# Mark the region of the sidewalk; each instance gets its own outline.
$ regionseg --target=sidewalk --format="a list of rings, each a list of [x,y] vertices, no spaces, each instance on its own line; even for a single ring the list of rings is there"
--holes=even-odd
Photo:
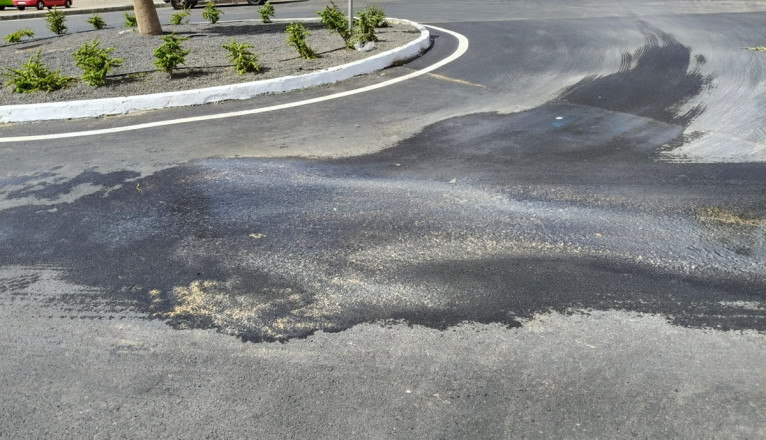
[[[59,8],[65,15],[75,15],[133,10],[133,2],[130,0],[72,0],[72,7],[68,9]],[[5,11],[0,11],[0,20],[16,20],[42,17],[46,14],[47,10],[40,11],[32,7],[24,11],[11,7],[6,7]],[[155,1],[155,8],[165,8],[171,6],[161,1]]]
[[[132,0],[72,0],[72,5],[70,9],[59,8],[66,15],[79,15],[96,13],[111,12],[128,11],[134,8]],[[34,18],[40,18],[46,15],[47,10],[40,11],[32,7],[28,7],[25,11],[21,11],[13,7],[6,6],[5,10],[0,12],[0,21],[5,20],[14,20]],[[240,4],[248,4],[247,0],[213,0],[217,5]],[[156,8],[168,8],[172,5],[161,0],[155,0],[154,4]],[[204,6],[204,0],[200,0],[200,6]]]

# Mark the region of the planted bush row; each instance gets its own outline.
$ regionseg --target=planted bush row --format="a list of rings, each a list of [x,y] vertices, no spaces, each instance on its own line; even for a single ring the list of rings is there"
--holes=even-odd
[[[331,1],[332,7],[326,7],[318,13],[323,24],[342,38],[347,49],[352,48],[354,44],[376,41],[375,28],[387,26],[384,10],[374,5],[369,5],[359,12],[354,29],[349,28],[345,15]],[[49,92],[63,88],[75,79],[50,70],[40,60],[41,49],[18,69],[6,68],[0,75],[6,79],[5,87],[13,87],[14,93]],[[89,85],[98,87],[106,85],[106,76],[122,64],[123,60],[109,57],[114,48],[101,48],[99,39],[85,43],[73,53],[74,65],[82,70],[81,80]],[[155,65],[159,71],[166,72],[172,79],[173,73],[184,61],[190,50],[185,50],[180,44],[189,39],[172,34],[161,37],[163,43],[154,50]],[[238,74],[260,72],[257,55],[249,51],[254,47],[244,42],[238,44],[233,38],[230,43],[222,46],[228,52],[227,57]],[[301,23],[291,23],[286,27],[287,43],[294,48],[303,59],[310,60],[318,57],[306,40],[311,35]],[[45,15],[51,32],[61,35],[67,31],[64,14],[54,8]],[[220,12],[210,0],[201,15],[213,24],[219,20]],[[3,37],[9,43],[19,43],[22,37],[33,37],[34,33],[29,29],[23,29]],[[268,1],[259,11],[263,23],[270,23],[275,10]],[[186,9],[170,17],[171,24],[188,24],[190,12]],[[103,29],[107,24],[95,13],[88,21],[97,30]],[[136,27],[135,15],[125,13],[124,27]]]
[[[5,87],[13,87],[14,93],[28,93],[40,91],[51,92],[65,87],[76,79],[59,74],[60,70],[52,71],[40,61],[41,49],[18,69],[7,68],[0,75],[6,79]],[[114,48],[101,48],[99,39],[95,39],[90,42],[86,42],[73,53],[74,65],[82,70],[81,80],[89,85],[98,87],[106,85],[106,76],[122,64],[123,60],[109,57]],[[168,73],[171,78],[175,69],[184,62],[191,50],[185,50],[180,44],[189,38],[175,36],[175,33],[161,37],[163,43],[152,52],[156,59],[154,63],[158,70]],[[246,43],[237,44],[233,38],[231,43],[221,46],[228,51],[227,57],[233,64],[234,70],[239,74],[260,71],[256,55],[248,50],[254,47]]]

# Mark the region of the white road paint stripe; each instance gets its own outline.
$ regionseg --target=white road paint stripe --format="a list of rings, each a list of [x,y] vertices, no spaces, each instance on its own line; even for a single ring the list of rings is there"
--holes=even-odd
[[[461,34],[445,29],[433,26],[425,26],[440,32],[446,33],[455,37],[459,43],[455,52],[443,60],[421,70],[393,79],[377,84],[316,98],[261,108],[231,112],[217,114],[175,119],[103,129],[64,133],[40,135],[9,137],[0,138],[0,143],[23,142],[102,135],[130,131],[181,124],[250,115],[292,108],[336,99],[382,88],[420,76],[427,74],[459,58],[467,51],[469,44],[468,39]]]

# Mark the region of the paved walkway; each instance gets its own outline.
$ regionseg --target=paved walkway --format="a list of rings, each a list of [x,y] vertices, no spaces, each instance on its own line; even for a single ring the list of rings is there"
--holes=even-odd
[[[134,9],[132,0],[73,0],[71,9],[64,9],[65,14],[70,15],[87,14],[99,12],[115,12]],[[40,11],[33,7],[28,8],[24,11],[19,11],[17,8],[7,7],[4,11],[0,11],[0,20],[11,20],[33,18],[37,18],[44,15],[47,11]],[[246,0],[216,0],[216,4],[247,4]],[[157,0],[154,5],[158,8],[165,8],[170,7],[170,3],[166,3],[161,0]]]
[[[116,11],[129,10],[133,8],[133,2],[129,0],[73,0],[71,8],[62,10],[68,15],[87,14],[97,12],[112,12]],[[5,11],[0,11],[0,20],[12,20],[19,19],[36,18],[44,15],[47,11],[40,11],[33,7],[29,7],[23,11],[10,7],[6,7]],[[170,5],[165,3],[160,0],[155,2],[156,8],[169,7]]]
[[[130,0],[73,0],[72,8],[86,9],[87,8],[97,8],[115,6],[132,6],[133,2]]]

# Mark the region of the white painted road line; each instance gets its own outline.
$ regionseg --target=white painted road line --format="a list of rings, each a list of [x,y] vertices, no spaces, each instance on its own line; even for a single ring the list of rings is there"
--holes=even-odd
[[[425,26],[453,36],[459,41],[458,47],[450,56],[430,66],[415,72],[377,84],[316,98],[261,108],[201,116],[175,119],[103,129],[64,133],[9,137],[0,138],[0,143],[36,141],[101,135],[181,124],[250,115],[292,108],[327,101],[371,91],[396,84],[431,72],[459,58],[467,51],[469,44],[468,39],[461,34],[445,29],[433,26]]]

